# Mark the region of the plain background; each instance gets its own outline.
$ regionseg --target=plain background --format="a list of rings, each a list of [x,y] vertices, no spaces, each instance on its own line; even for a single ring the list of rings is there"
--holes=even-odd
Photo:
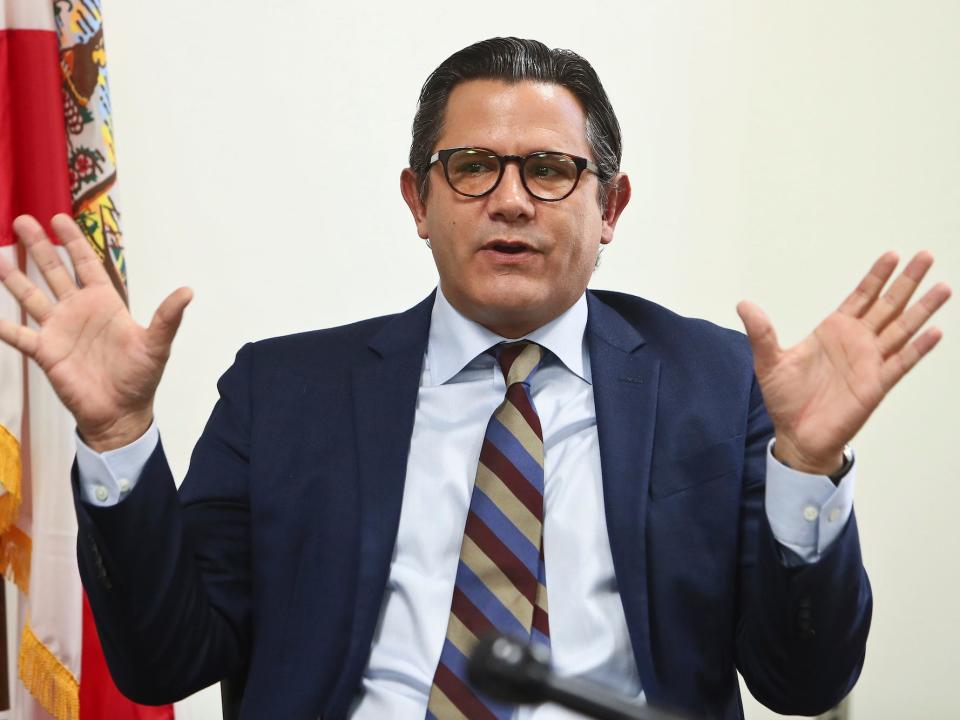
[[[849,292],[877,255],[892,248],[906,256],[927,247],[938,257],[933,275],[960,290],[960,8],[955,0],[878,1],[676,0],[587,3],[321,3],[305,0],[141,3],[106,0],[104,10],[132,308],[143,323],[166,294],[182,284],[195,290],[158,398],[157,414],[168,456],[179,478],[216,397],[215,383],[244,341],[337,324],[406,308],[424,297],[436,283],[435,269],[398,192],[418,90],[429,72],[448,55],[473,41],[496,35],[528,36],[582,53],[596,67],[618,114],[625,139],[623,169],[631,175],[634,194],[591,285],[640,294],[684,313],[739,328],[734,304],[749,297],[770,313],[785,345],[800,339]],[[949,718],[960,714],[955,682],[958,630],[954,599],[960,590],[955,521],[960,503],[956,444],[960,337],[956,299],[937,319],[947,333],[939,348],[891,394],[856,440],[859,479],[856,504],[876,605],[865,670],[853,697],[852,718]],[[215,688],[179,705],[178,718],[219,718],[219,696]],[[748,718],[773,717],[746,697]]]

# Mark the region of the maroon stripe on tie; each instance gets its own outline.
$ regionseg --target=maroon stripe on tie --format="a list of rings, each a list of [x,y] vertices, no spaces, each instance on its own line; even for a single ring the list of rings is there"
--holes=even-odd
[[[465,684],[448,668],[442,662],[437,666],[434,682],[462,713],[472,720],[497,720],[496,716],[481,702],[469,687]]]
[[[545,636],[549,637],[549,628],[548,615],[538,606],[534,605],[532,627],[537,630]]]
[[[460,589],[455,587],[451,612],[479,639],[496,632],[496,628],[486,617],[467,597]]]
[[[507,393],[507,397],[525,419],[538,438],[542,441],[542,431],[539,418],[531,403],[526,391],[522,385],[517,384],[511,387]]]
[[[542,518],[542,495],[509,460],[490,440],[485,438],[481,450],[480,461],[499,478],[535,517]]]
[[[538,584],[538,580],[527,568],[524,564],[493,532],[475,513],[469,513],[466,524],[465,532],[508,578],[520,593],[531,603],[535,603]]]
[[[509,372],[513,364],[526,347],[526,343],[520,343],[504,347],[500,350],[498,359],[505,381],[509,376]]]

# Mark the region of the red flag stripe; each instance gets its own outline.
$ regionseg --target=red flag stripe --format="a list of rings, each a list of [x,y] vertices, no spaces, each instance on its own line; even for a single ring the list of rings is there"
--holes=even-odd
[[[102,720],[106,718],[113,720],[174,720],[174,710],[172,705],[158,706],[148,706],[136,705],[120,693],[112,681],[96,631],[91,610],[85,592],[83,600],[81,670],[79,693],[79,720]]]
[[[49,231],[48,221],[53,215],[60,212],[70,213],[72,209],[68,172],[66,134],[62,100],[57,35],[50,30],[0,30],[0,246],[15,242],[11,227],[13,218],[24,213],[35,215]]]

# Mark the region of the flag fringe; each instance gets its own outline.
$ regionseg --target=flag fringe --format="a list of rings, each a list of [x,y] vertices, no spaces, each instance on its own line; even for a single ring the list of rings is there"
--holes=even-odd
[[[35,635],[27,621],[22,632],[19,660],[19,676],[27,690],[31,693],[41,706],[57,720],[79,720],[79,683],[70,671]]]
[[[22,471],[20,445],[16,438],[7,428],[0,424],[0,484],[5,492],[0,498],[0,534],[5,533],[16,521],[22,498],[21,489]]]
[[[0,536],[0,574],[14,582],[23,595],[29,594],[30,574],[30,566],[32,547],[31,538],[18,527],[13,526]]]

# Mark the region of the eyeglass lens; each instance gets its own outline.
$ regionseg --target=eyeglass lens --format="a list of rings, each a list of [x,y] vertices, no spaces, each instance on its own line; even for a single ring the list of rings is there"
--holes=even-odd
[[[575,161],[569,155],[558,153],[537,153],[527,158],[523,166],[523,178],[530,193],[542,199],[559,199],[569,194],[577,182],[578,172]],[[450,156],[447,163],[447,177],[454,189],[466,195],[479,196],[491,190],[500,176],[500,159],[495,155],[486,151],[470,148],[457,151]]]

